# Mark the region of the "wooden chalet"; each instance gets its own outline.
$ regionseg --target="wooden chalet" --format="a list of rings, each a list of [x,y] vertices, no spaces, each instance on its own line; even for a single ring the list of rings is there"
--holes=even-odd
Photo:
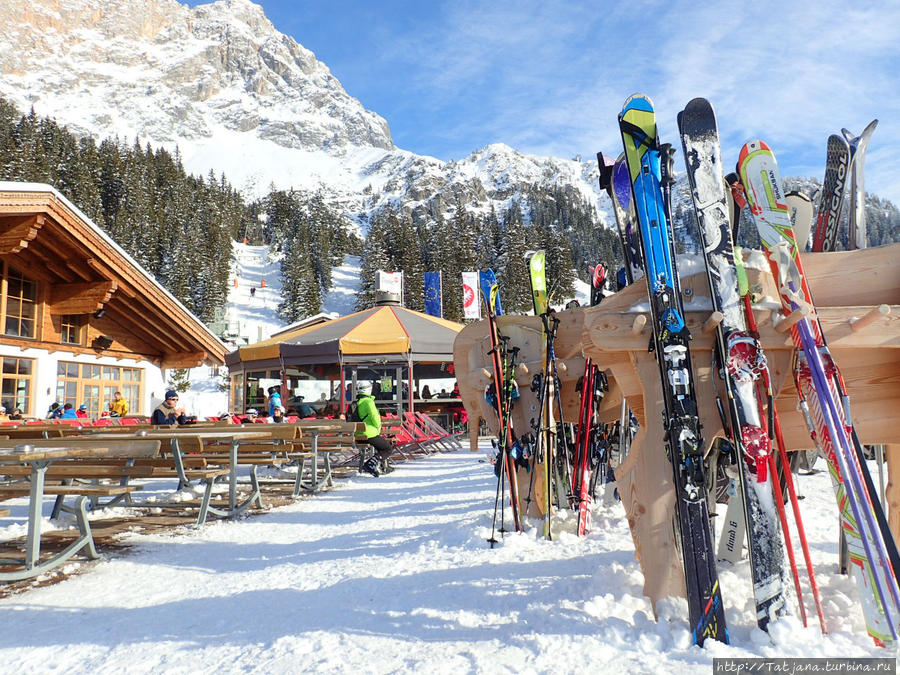
[[[25,416],[44,417],[51,402],[85,404],[92,418],[104,411],[116,390],[123,394],[133,414],[148,414],[164,395],[167,369],[223,364],[227,347],[198,319],[74,205],[48,184],[0,182],[0,356],[2,360],[0,403],[10,412],[17,406]]]

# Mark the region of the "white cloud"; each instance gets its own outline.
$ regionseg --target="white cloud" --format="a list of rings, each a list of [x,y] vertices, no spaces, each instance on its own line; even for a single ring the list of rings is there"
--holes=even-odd
[[[662,138],[674,140],[676,114],[691,97],[705,96],[717,109],[726,162],[749,138],[764,138],[776,150],[784,174],[822,175],[826,137],[846,126],[857,133],[875,116],[881,120],[870,146],[867,187],[900,203],[900,145],[900,3],[878,2],[862,7],[826,0],[813,5],[768,1],[755,3],[637,2],[609,7],[603,2],[526,1],[493,5],[469,0],[444,4],[433,23],[387,41],[377,58],[408,73],[395,94],[405,98],[404,112],[416,111],[435,139],[427,151],[457,157],[489,142],[502,141],[525,152],[569,157],[603,150],[612,154],[621,147],[615,118],[626,97],[637,91],[648,94],[656,104]],[[390,118],[399,139],[405,135]]]

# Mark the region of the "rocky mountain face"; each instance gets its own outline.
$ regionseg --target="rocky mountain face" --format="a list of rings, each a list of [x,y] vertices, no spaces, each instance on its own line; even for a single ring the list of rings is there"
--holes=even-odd
[[[527,156],[501,144],[488,146],[459,161],[445,162],[395,148],[387,122],[351,96],[314,54],[273,27],[261,8],[248,0],[221,0],[191,9],[173,0],[4,0],[0,5],[0,16],[7,38],[0,47],[0,93],[24,112],[33,107],[39,115],[51,115],[75,133],[101,138],[114,136],[178,148],[186,169],[196,173],[221,172],[249,198],[266,193],[270,187],[318,190],[364,227],[369,212],[388,203],[412,212],[416,220],[451,216],[459,205],[470,211],[503,210],[522,190],[559,185],[595,206],[600,220],[609,222],[610,204],[596,187],[597,168],[591,163]]]
[[[324,64],[293,39],[276,31],[259,6],[245,0],[224,0],[190,9],[173,0],[5,0],[0,6],[5,39],[0,51],[1,93],[27,110],[33,103],[41,114],[51,114],[77,132],[99,136],[136,135],[163,144],[213,136],[220,129],[242,133],[289,148],[338,153],[345,148],[363,146],[388,150],[394,148],[386,121],[349,96]]]

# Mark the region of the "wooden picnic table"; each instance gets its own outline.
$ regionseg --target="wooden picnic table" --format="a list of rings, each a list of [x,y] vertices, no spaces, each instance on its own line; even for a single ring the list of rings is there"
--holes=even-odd
[[[215,476],[206,477],[206,488],[201,506],[197,524],[202,526],[208,513],[224,517],[234,517],[247,509],[256,501],[262,507],[261,493],[255,470],[255,465],[251,466],[250,479],[251,493],[243,502],[238,502],[237,481],[238,468],[241,464],[238,451],[241,441],[266,439],[272,437],[265,430],[249,429],[229,429],[221,427],[205,427],[191,429],[189,425],[171,429],[140,430],[127,438],[167,441],[170,444],[174,466],[179,482],[178,489],[191,486],[190,478],[185,468],[183,446],[186,439],[194,439],[201,448],[206,441],[221,441],[229,443],[228,460],[228,473],[229,485],[228,508],[211,505],[212,487]],[[91,439],[122,438],[122,434],[106,434],[98,433],[89,435]]]
[[[36,576],[57,567],[83,549],[89,559],[100,557],[95,548],[85,507],[85,488],[71,486],[69,493],[79,495],[73,510],[77,520],[80,536],[62,551],[45,561],[40,562],[41,530],[41,513],[45,490],[44,479],[47,469],[55,460],[102,455],[104,451],[95,447],[71,447],[61,440],[55,447],[37,447],[24,443],[12,448],[0,448],[0,474],[4,464],[28,464],[31,468],[29,491],[28,524],[24,562],[18,559],[0,558],[0,565],[23,566],[17,570],[0,572],[0,581],[15,581]],[[59,494],[60,488],[52,490]]]

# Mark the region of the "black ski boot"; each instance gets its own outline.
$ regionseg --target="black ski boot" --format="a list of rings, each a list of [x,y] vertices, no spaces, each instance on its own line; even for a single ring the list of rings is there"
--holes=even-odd
[[[373,456],[364,462],[361,468],[361,471],[369,474],[375,477],[382,475],[379,466],[380,462],[377,456]]]

